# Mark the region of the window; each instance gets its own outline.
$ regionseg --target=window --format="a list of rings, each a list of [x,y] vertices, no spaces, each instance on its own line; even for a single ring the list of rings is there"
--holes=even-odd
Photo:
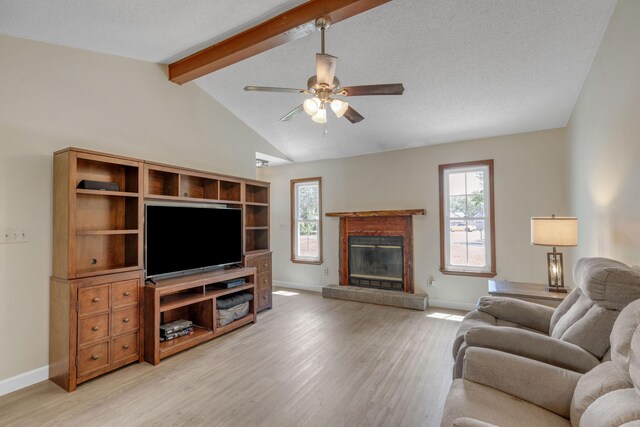
[[[291,260],[298,263],[321,264],[322,258],[321,183],[321,178],[308,178],[304,179],[291,180],[291,202],[292,234],[291,245],[292,251]]]
[[[440,271],[445,274],[450,274],[492,277],[496,275],[493,187],[493,159],[474,162],[440,165],[439,169],[440,191],[440,252],[441,264]]]

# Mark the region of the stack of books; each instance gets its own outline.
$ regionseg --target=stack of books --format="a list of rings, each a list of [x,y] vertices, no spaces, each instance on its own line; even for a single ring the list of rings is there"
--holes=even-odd
[[[192,321],[188,320],[181,319],[179,320],[164,324],[160,326],[160,341],[162,342],[172,340],[176,338],[184,336],[193,334],[193,325]]]

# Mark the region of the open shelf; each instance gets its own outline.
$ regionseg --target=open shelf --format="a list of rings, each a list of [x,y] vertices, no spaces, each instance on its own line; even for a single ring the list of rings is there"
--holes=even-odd
[[[76,229],[78,234],[91,231],[104,230],[137,230],[139,226],[138,197],[117,197],[98,195],[85,195],[85,193],[79,193],[76,202]]]
[[[245,203],[251,203],[268,204],[269,200],[269,187],[262,185],[256,185],[247,183],[245,186]]]
[[[139,236],[136,234],[78,234],[76,238],[76,269],[78,273],[85,272],[112,271],[130,267],[139,268],[138,249]]]
[[[178,174],[150,168],[149,167],[147,177],[147,194],[150,196],[165,196],[178,197],[179,195]]]
[[[230,323],[224,326],[216,327],[214,335],[218,336],[240,327],[246,324],[253,322],[255,318],[254,314],[250,312],[250,313],[245,316]]]
[[[180,197],[195,199],[201,199],[218,200],[218,190],[219,184],[218,180],[189,175],[180,175]]]
[[[196,325],[193,326],[194,334],[180,337],[168,341],[160,342],[159,345],[160,358],[164,358],[213,338],[214,334],[212,330]]]
[[[138,193],[139,189],[138,174],[138,167],[120,163],[116,161],[110,162],[108,158],[102,158],[99,160],[93,156],[86,156],[79,154],[77,159],[76,188],[82,180],[86,180],[116,183],[121,192],[130,193]],[[93,190],[84,190],[88,192]]]
[[[241,184],[240,182],[220,180],[220,188],[219,199],[226,201],[234,201],[241,202]]]
[[[258,251],[263,251],[269,249],[269,240],[268,236],[269,230],[265,227],[266,228],[250,229],[245,229],[245,252],[248,253]]]
[[[268,227],[269,223],[269,209],[267,206],[245,205],[245,225],[247,228],[252,227]]]

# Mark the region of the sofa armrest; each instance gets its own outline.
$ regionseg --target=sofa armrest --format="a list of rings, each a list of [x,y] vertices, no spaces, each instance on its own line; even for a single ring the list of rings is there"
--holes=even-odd
[[[481,297],[477,303],[477,310],[491,315],[497,319],[503,320],[521,325],[548,334],[550,326],[551,318],[555,310],[553,308],[530,302],[504,297]]]
[[[465,418],[459,418],[455,419],[453,423],[453,427],[499,427],[492,424],[488,423],[471,418],[463,417]]]
[[[533,332],[515,328],[475,327],[466,331],[464,339],[468,347],[483,347],[501,351],[525,357],[580,373],[586,373],[601,362],[597,358],[579,346],[554,338]]]
[[[582,376],[581,374],[524,357],[485,348],[468,348],[464,360],[463,379],[490,387],[521,399],[548,410],[565,418],[569,418],[572,397],[578,381]]]

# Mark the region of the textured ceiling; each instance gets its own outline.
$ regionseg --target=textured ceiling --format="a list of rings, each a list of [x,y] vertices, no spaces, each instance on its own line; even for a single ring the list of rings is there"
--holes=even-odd
[[[327,33],[327,52],[339,57],[337,74],[343,85],[403,82],[405,89],[403,96],[353,97],[348,101],[366,120],[356,125],[330,115],[326,134],[303,113],[286,123],[277,120],[305,98],[300,94],[244,93],[244,85],[280,86],[305,88],[307,78],[314,73],[314,55],[319,49],[319,32],[297,40],[201,78],[195,82],[276,147],[296,161],[314,160],[560,127],[567,122],[614,7],[616,0],[396,0],[331,27]],[[89,2],[85,0],[0,0],[0,33],[155,62],[170,62],[304,1],[260,0],[179,1],[155,0]]]

